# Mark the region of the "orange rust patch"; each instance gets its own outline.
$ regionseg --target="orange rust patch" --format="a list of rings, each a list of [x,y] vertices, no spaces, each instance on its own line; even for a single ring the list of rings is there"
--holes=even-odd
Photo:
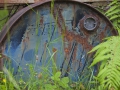
[[[71,33],[66,31],[65,34],[65,36],[68,41],[72,41],[74,39],[74,35]]]
[[[40,24],[43,24],[44,19],[43,21],[43,15],[40,20]]]
[[[52,51],[55,52],[58,50],[55,48],[53,48]]]
[[[67,48],[64,49],[65,53],[69,53],[69,49]]]
[[[72,40],[77,41],[77,43],[83,44],[81,45],[86,49],[91,50],[93,46],[88,43],[88,35],[86,33],[86,38],[84,38],[77,34],[76,36],[73,32],[65,31],[65,37],[68,41],[69,42],[74,41]]]

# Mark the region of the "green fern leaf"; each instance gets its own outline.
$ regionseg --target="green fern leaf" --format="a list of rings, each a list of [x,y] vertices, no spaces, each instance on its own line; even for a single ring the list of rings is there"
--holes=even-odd
[[[96,57],[100,57],[110,52],[109,49],[104,49],[103,51],[103,49],[96,55],[94,56]]]
[[[103,53],[103,52],[102,52],[103,50],[107,50],[104,52],[104,55],[105,53],[108,53],[109,50],[106,49],[106,47],[108,46],[108,43],[105,43],[105,42],[102,45],[101,44],[99,44],[100,46],[96,48],[99,48],[99,49],[96,49],[94,50],[94,48],[93,48],[93,51],[97,50],[96,54],[94,55],[95,58],[98,54]],[[106,39],[107,40],[107,38]],[[109,39],[109,38],[108,38]],[[100,47],[100,48],[99,47]]]
[[[110,20],[114,20],[115,19],[120,18],[120,15],[114,15],[110,17]]]
[[[105,14],[106,15],[116,9],[118,6],[114,5],[116,6],[111,7]]]
[[[113,21],[114,28],[115,27],[117,27],[118,23],[116,19]]]
[[[120,12],[120,9],[119,8],[115,10],[110,13],[109,13],[105,16],[110,16],[114,14],[116,14]]]
[[[118,21],[119,24],[120,22],[120,16],[117,18],[119,18]]]
[[[105,60],[101,62],[100,69],[99,69],[101,72],[102,68],[103,70],[106,65],[107,64],[107,60]]]
[[[102,43],[96,46],[90,51],[88,53],[94,52],[95,51],[99,49],[100,48],[106,47],[104,45],[104,43]]]
[[[89,66],[92,66],[98,63],[98,62],[102,62],[101,63],[98,75],[97,76],[98,81],[105,86],[103,87],[106,88],[106,86],[109,90],[112,86],[113,87],[116,89],[120,86],[119,81],[120,83],[120,77],[119,79],[120,73],[120,57],[119,59],[120,53],[120,45],[119,47],[120,41],[120,37],[118,36],[114,37],[116,36],[112,36],[112,37],[106,39],[106,41],[99,45],[98,44],[99,48],[97,47],[98,48],[94,47],[96,48],[92,51],[97,50],[97,52],[95,53],[97,53],[91,65]],[[100,46],[101,44],[101,48]]]
[[[117,3],[118,0],[112,0],[114,1],[107,6],[111,6]]]
[[[108,60],[110,57],[110,55],[105,55],[101,57],[96,57],[90,66],[90,67],[96,64],[101,61],[106,60]]]
[[[101,75],[104,75],[104,72],[108,73],[106,72],[107,68],[105,68],[103,69],[98,73],[97,78],[101,77]]]
[[[94,52],[95,52],[94,59],[90,66],[90,67],[98,63],[100,63],[100,66],[98,75],[96,76],[96,80],[99,82],[101,87],[105,90],[120,90],[120,36],[112,36],[113,37],[104,38],[105,42],[102,43],[97,46],[90,51],[89,53]],[[105,13],[110,19],[110,20],[114,20],[112,21],[115,29],[117,29],[119,35],[120,35],[120,11],[119,7],[120,9],[120,4],[117,0],[113,0],[111,4],[108,6],[112,7]]]

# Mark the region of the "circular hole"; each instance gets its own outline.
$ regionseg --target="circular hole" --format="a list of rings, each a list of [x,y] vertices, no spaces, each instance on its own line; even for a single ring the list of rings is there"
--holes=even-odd
[[[92,18],[89,18],[85,19],[84,24],[84,28],[85,28],[89,31],[91,31],[95,29],[97,24],[97,23],[95,19],[91,17]]]

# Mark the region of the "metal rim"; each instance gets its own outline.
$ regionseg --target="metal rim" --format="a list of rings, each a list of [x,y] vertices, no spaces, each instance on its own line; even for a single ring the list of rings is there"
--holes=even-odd
[[[41,1],[37,3],[33,4],[30,5],[21,10],[14,15],[12,15],[14,16],[9,19],[11,20],[8,20],[8,21],[3,28],[0,34],[0,46],[6,37],[7,35],[7,34],[10,30],[13,24],[14,25],[18,19],[28,11],[32,9],[30,8],[33,8],[43,4],[51,2],[51,0],[43,0],[45,1]],[[105,18],[107,22],[108,21],[110,24],[110,26],[114,27],[113,26],[109,19],[100,12],[94,8],[89,5],[86,4],[81,2],[78,0],[55,0],[55,2],[69,2],[67,1],[72,2],[77,2],[86,6],[92,9],[96,12],[102,16],[103,16],[104,20]],[[113,31],[116,36],[117,34],[118,33],[114,30],[111,30]],[[113,29],[115,28],[111,28]]]

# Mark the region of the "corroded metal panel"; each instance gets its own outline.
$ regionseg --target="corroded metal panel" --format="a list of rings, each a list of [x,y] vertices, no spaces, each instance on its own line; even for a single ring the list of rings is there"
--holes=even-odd
[[[5,26],[4,29],[0,35],[1,39],[0,40],[1,43],[4,47],[3,54],[10,59],[10,60],[12,64],[11,65],[14,69],[14,74],[15,76],[19,76],[19,68],[21,68],[21,72],[26,79],[29,75],[29,70],[27,64],[31,64],[34,66],[34,70],[39,73],[43,70],[43,67],[47,67],[48,71],[52,74],[52,69],[53,63],[55,63],[58,69],[58,70],[62,72],[62,76],[69,76],[72,80],[76,81],[81,78],[90,74],[88,68],[88,67],[92,61],[93,57],[91,54],[87,54],[87,52],[91,50],[94,46],[98,45],[102,40],[104,38],[115,34],[115,33],[109,20],[100,13],[98,12],[94,9],[84,4],[76,2],[55,2],[54,6],[51,10],[51,5],[50,1],[45,3],[41,3],[35,4],[32,6],[34,10],[29,9],[29,7],[28,7],[22,10],[17,14],[11,18],[8,24],[11,24]],[[94,73],[96,73],[97,69],[95,66]],[[6,29],[9,28],[8,30]]]

